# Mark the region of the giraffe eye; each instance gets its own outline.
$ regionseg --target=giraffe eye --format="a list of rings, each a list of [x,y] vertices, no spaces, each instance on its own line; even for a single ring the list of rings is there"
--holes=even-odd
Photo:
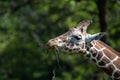
[[[76,43],[83,38],[82,37],[81,35],[72,35],[72,37],[70,41],[72,43]]]
[[[82,36],[80,35],[74,35],[73,37],[77,40],[83,39],[82,38]]]

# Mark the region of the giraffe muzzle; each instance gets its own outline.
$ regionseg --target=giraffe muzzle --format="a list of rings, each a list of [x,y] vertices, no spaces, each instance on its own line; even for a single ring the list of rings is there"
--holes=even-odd
[[[48,41],[48,43],[46,45],[47,49],[51,49],[49,50],[53,49],[51,50],[55,49],[56,46],[57,48],[57,43]]]

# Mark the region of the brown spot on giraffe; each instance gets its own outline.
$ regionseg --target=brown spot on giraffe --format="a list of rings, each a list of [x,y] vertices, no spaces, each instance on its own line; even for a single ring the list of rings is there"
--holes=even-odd
[[[110,65],[106,68],[100,68],[107,73],[107,74],[111,76],[114,69],[115,69],[113,65]]]

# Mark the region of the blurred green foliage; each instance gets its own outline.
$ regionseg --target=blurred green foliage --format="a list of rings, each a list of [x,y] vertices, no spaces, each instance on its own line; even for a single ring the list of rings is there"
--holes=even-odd
[[[98,10],[96,5],[95,0],[88,0],[90,1],[82,0],[78,1],[72,0],[56,0],[58,1],[50,0],[1,0],[0,3],[0,80],[52,80],[53,75],[54,76],[53,72],[55,69],[55,80],[105,80],[109,80],[110,78],[98,68],[95,64],[84,57],[85,56],[79,55],[71,55],[73,56],[63,53],[58,54],[60,55],[59,62],[60,60],[60,66],[58,66],[55,53],[54,51],[49,51],[47,54],[46,50],[45,45],[48,40],[65,32],[70,28],[76,26],[80,21],[85,20],[93,20],[93,23],[87,32],[92,33],[98,32],[100,31],[98,15]],[[107,2],[106,12],[107,10],[106,19],[108,27],[108,32],[110,37],[109,41],[111,46],[117,50],[120,51],[120,34],[119,36],[120,30],[120,1],[110,0],[112,1]]]

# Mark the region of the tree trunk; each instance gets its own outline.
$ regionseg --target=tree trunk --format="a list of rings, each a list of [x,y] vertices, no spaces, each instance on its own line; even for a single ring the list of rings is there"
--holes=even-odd
[[[97,7],[98,9],[99,23],[101,31],[102,32],[107,32],[107,28],[106,17],[106,6],[107,0],[96,0]],[[102,38],[102,42],[103,41],[106,43],[108,43],[109,38],[108,35],[108,33],[106,36]]]

